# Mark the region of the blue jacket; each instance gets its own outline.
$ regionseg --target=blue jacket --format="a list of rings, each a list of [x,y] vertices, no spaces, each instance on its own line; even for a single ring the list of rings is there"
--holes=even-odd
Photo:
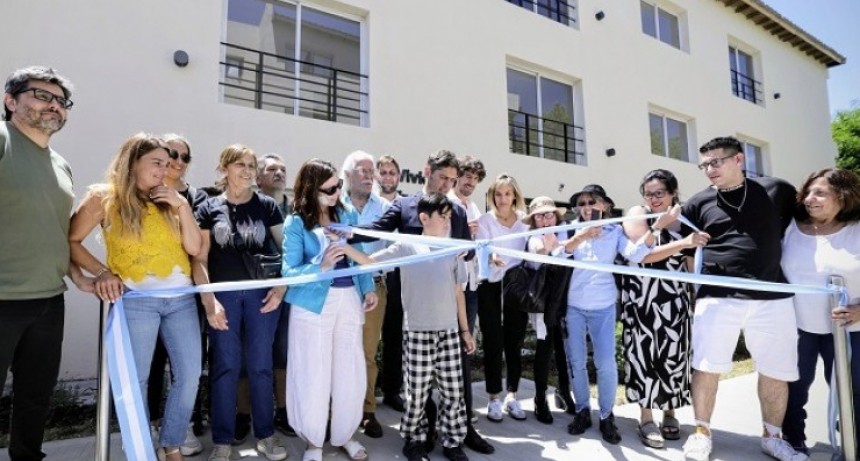
[[[321,273],[321,266],[310,262],[321,250],[317,236],[305,228],[302,218],[297,214],[293,213],[286,218],[283,229],[284,236],[283,243],[284,248],[283,257],[282,275],[286,277],[317,273]],[[299,307],[318,314],[321,313],[332,279],[290,286],[284,300],[294,308]],[[359,297],[363,300],[366,293],[376,291],[372,276],[368,273],[352,276],[354,284],[359,293]],[[347,206],[345,210],[339,214],[339,221],[344,224],[356,226],[358,216],[353,207]],[[349,265],[353,266],[354,262],[350,260]]]

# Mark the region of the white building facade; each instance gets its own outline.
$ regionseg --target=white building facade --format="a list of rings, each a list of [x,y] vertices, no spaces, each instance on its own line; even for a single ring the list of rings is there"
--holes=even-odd
[[[707,186],[696,166],[698,146],[716,136],[734,135],[746,142],[749,174],[781,176],[797,185],[811,170],[833,165],[836,150],[830,136],[827,91],[828,69],[846,59],[757,0],[632,0],[605,2],[594,0],[313,0],[201,0],[129,2],[83,0],[72,2],[1,2],[5,38],[0,53],[3,74],[30,64],[49,65],[71,79],[76,87],[68,123],[52,144],[73,165],[78,199],[90,184],[98,182],[123,139],[138,131],[183,133],[192,142],[191,184],[211,186],[220,149],[237,141],[261,153],[277,152],[286,158],[290,182],[304,160],[318,156],[339,165],[353,149],[396,156],[404,171],[403,192],[416,191],[426,156],[439,147],[480,158],[488,168],[488,179],[505,172],[516,177],[528,198],[546,194],[563,203],[586,183],[601,183],[622,209],[638,203],[638,181],[649,169],[666,168],[677,174],[685,197]],[[97,301],[73,290],[68,297],[67,332],[62,379],[96,376]]]

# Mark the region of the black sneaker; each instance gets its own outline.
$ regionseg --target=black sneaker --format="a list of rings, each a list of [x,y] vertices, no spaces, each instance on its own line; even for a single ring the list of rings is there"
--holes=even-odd
[[[482,454],[492,454],[495,450],[493,446],[477,433],[473,427],[469,424],[464,442],[465,446],[472,450]]]
[[[599,428],[602,435],[603,440],[613,445],[617,444],[621,441],[621,437],[618,431],[618,429],[614,422],[614,414],[610,414],[606,419],[602,419],[599,424]]]
[[[534,413],[537,420],[542,423],[547,424],[552,424],[554,420],[553,416],[550,410],[545,396],[536,396],[534,400],[535,408]]]
[[[403,399],[397,394],[385,394],[382,403],[386,405],[399,412],[405,412],[405,403]]]
[[[574,420],[569,424],[567,429],[569,434],[574,435],[579,435],[585,432],[585,430],[591,427],[592,423],[590,411],[590,408],[587,407],[574,414]]]
[[[275,414],[274,421],[274,425],[276,429],[280,431],[284,434],[291,437],[295,437],[297,435],[294,429],[290,426],[285,408],[277,408]]]
[[[407,461],[429,461],[429,457],[424,448],[424,443],[420,441],[412,441],[407,439],[402,451],[406,457]]]
[[[453,447],[443,447],[443,453],[446,458],[451,461],[468,461],[468,456],[464,452],[460,445]]]
[[[383,430],[381,425],[375,417],[375,413],[364,413],[362,423],[361,421],[361,426],[364,430],[365,435],[371,438],[381,438],[383,435]]]
[[[237,413],[235,419],[234,438],[232,442],[232,446],[242,445],[246,440],[251,428],[251,415],[242,413]]]

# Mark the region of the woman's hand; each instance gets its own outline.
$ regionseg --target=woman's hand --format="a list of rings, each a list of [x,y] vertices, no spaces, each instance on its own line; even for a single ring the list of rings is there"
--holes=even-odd
[[[654,223],[652,227],[659,229],[664,229],[671,224],[677,220],[680,215],[681,211],[681,206],[677,204],[671,208],[664,213],[660,215]]]
[[[467,330],[465,330],[460,333],[462,338],[464,351],[469,355],[475,354],[476,349],[476,343],[470,332]]]
[[[124,285],[119,277],[109,271],[104,271],[95,278],[95,286],[94,293],[103,301],[113,303],[117,301],[122,295],[124,289]]]
[[[860,321],[860,304],[851,305],[838,307],[832,310],[832,320],[840,322],[840,325],[846,327],[854,324]]]
[[[229,329],[225,311],[220,302],[213,295],[212,299],[214,300],[212,306],[204,306],[206,312],[207,320],[211,328],[218,330],[225,331]]]
[[[492,265],[497,267],[501,267],[505,265],[505,260],[500,256],[494,253],[492,253],[490,257],[490,262]]]
[[[581,228],[576,231],[573,238],[579,237],[580,241],[589,240],[596,238],[600,236],[602,232],[601,226],[590,226],[592,227]]]
[[[284,294],[286,290],[286,286],[276,286],[269,289],[266,296],[262,299],[263,306],[260,310],[261,313],[268,313],[278,309],[282,303]]]
[[[149,196],[152,201],[156,203],[166,203],[171,206],[174,210],[178,210],[182,205],[188,205],[187,200],[176,190],[167,186],[162,185],[150,189]]]
[[[332,269],[338,261],[339,262],[344,256],[344,248],[342,243],[332,243],[327,246],[323,254],[323,258],[320,264],[322,271],[327,271]]]
[[[375,292],[372,291],[365,294],[364,299],[364,311],[367,312],[375,309],[378,303],[378,298]]]
[[[683,239],[684,244],[686,248],[702,247],[706,245],[710,239],[710,235],[704,232],[693,232]]]
[[[559,242],[555,233],[550,232],[542,235],[541,238],[543,246],[542,254],[549,254],[559,246]]]

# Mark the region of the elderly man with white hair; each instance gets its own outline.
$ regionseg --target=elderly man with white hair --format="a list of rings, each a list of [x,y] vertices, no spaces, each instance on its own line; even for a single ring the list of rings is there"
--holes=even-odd
[[[358,225],[369,224],[380,219],[390,206],[390,202],[379,195],[375,186],[377,176],[374,157],[363,151],[354,151],[346,157],[340,172],[344,181],[342,199],[344,203],[352,205],[358,213]],[[366,313],[363,329],[363,343],[367,377],[367,384],[361,425],[367,437],[380,438],[383,434],[382,427],[375,417],[376,404],[375,389],[378,370],[376,363],[376,356],[385,314],[387,293],[384,274],[380,273],[374,275],[378,305],[375,309]],[[382,239],[374,242],[362,244],[364,252],[370,254],[385,247],[388,243]]]

